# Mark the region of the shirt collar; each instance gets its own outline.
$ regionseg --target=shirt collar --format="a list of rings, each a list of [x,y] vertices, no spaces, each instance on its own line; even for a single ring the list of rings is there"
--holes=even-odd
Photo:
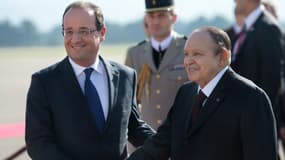
[[[258,7],[248,15],[245,19],[246,30],[249,30],[251,27],[262,13],[263,13],[265,9],[263,5],[261,5]]]
[[[171,42],[174,35],[174,33],[172,30],[171,33],[168,37],[161,41],[160,42],[156,40],[155,40],[152,36],[150,40],[151,42],[152,47],[156,50],[159,51],[159,45],[160,45],[162,50],[163,50],[167,49]]]
[[[242,27],[235,23],[233,26],[233,31],[234,29],[235,34],[237,34],[241,32]]]
[[[208,97],[209,97],[212,92],[221,78],[229,67],[227,66],[225,67],[219,72],[218,73],[209,83],[205,85],[205,86],[202,90],[204,94]],[[200,85],[198,90],[202,89],[201,88]]]
[[[96,60],[93,64],[88,67],[84,67],[79,65],[75,62],[69,57],[68,58],[71,65],[74,71],[76,76],[78,76],[83,73],[86,68],[93,68],[94,70],[95,71],[100,74],[103,74],[104,72],[104,68],[102,63],[100,59],[99,60],[99,56],[97,56]]]

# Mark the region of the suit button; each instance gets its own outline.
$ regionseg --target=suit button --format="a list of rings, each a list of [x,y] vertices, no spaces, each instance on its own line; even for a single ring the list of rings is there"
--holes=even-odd
[[[159,110],[161,107],[162,106],[158,105],[155,107]]]
[[[161,75],[160,77],[160,74],[157,74],[156,77],[158,79],[160,79]]]
[[[161,125],[159,124],[161,124],[161,120],[157,120],[157,124]]]
[[[160,90],[159,89],[155,91],[157,92],[155,93],[160,94]]]

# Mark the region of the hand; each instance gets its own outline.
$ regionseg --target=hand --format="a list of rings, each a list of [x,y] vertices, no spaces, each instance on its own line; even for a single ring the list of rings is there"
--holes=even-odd
[[[279,133],[280,135],[280,139],[281,137],[282,141],[285,141],[285,126],[281,126],[283,127],[280,127]]]

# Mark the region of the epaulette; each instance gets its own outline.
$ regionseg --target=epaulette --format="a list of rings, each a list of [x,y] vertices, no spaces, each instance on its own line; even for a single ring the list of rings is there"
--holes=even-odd
[[[137,46],[141,45],[147,42],[147,40],[146,39],[142,41],[137,44]]]

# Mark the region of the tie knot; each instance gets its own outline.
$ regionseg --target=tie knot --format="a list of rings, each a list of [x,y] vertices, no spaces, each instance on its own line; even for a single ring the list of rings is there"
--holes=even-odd
[[[240,34],[245,34],[247,32],[247,28],[245,23],[242,27]]]
[[[163,52],[162,51],[161,45],[158,46],[159,52]]]
[[[88,78],[89,80],[91,73],[92,73],[94,69],[92,68],[86,68],[84,71],[84,72],[86,76],[86,78]]]
[[[198,95],[197,94],[198,101],[202,103],[207,97],[202,91],[200,88]]]

